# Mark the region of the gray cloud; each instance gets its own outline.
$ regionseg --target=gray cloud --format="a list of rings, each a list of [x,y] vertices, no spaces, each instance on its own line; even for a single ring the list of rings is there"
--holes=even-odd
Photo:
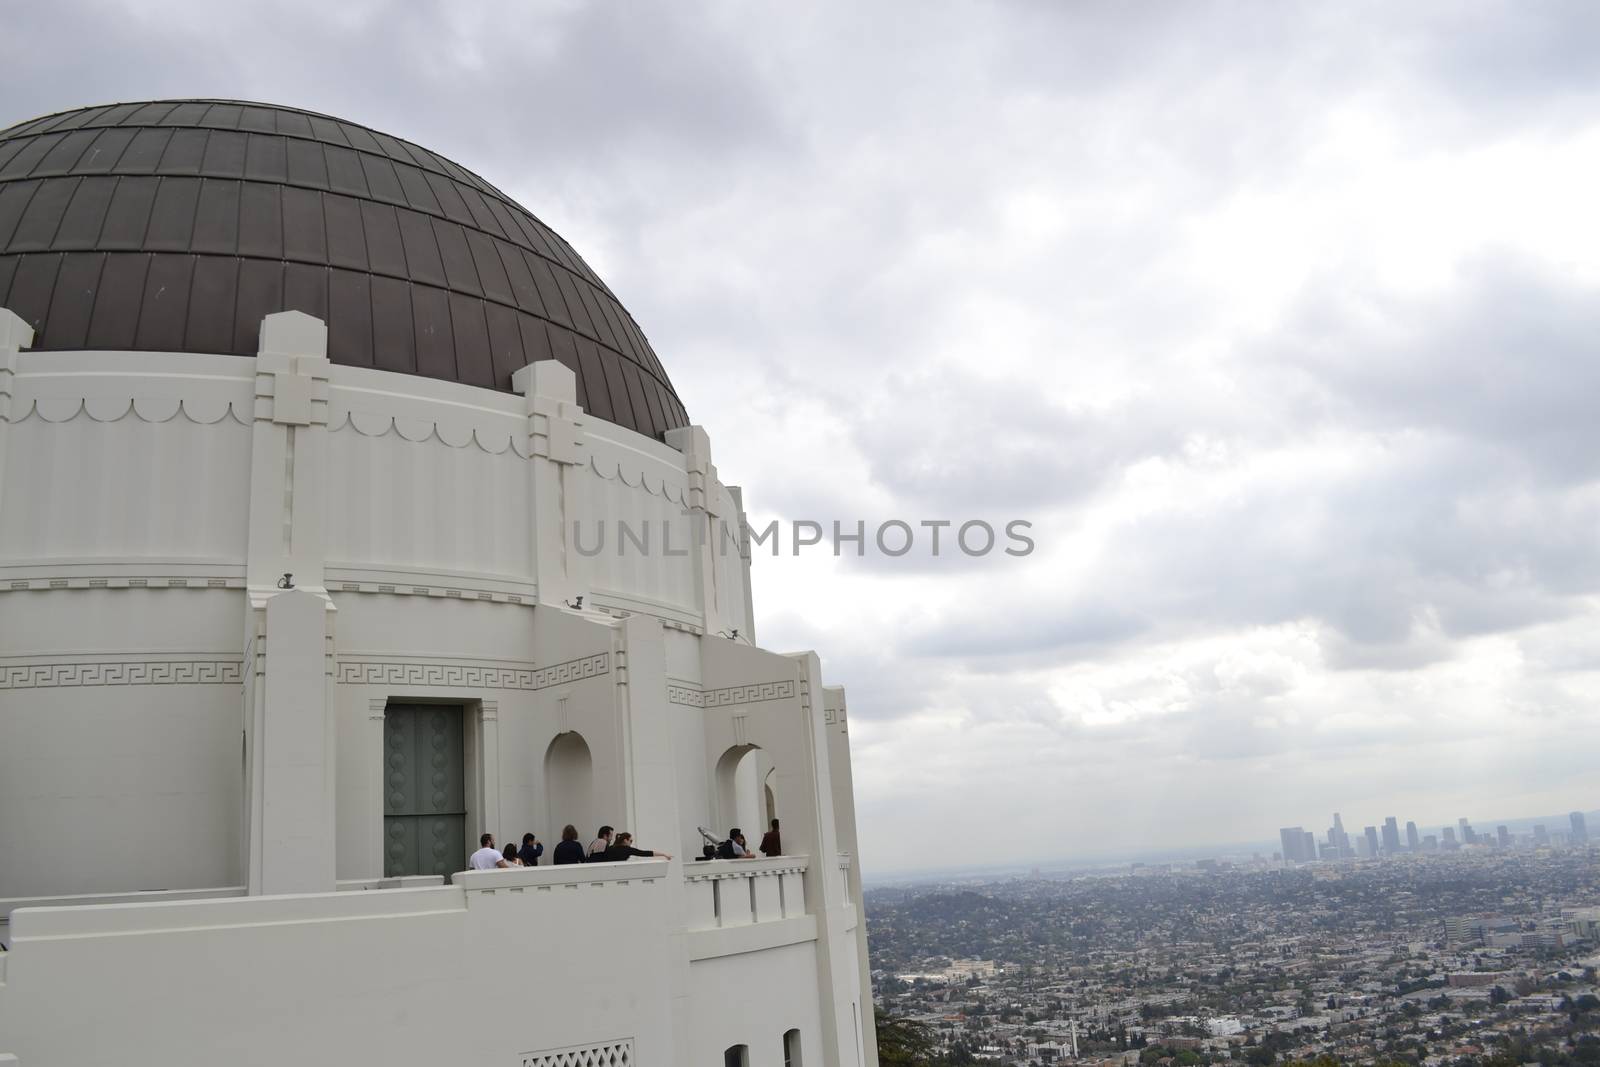
[[[763,643],[821,650],[829,680],[850,686],[865,850],[881,867],[916,866],[923,819],[986,839],[998,853],[1034,854],[1030,811],[1072,810],[1063,852],[1115,830],[1145,843],[1250,838],[1334,805],[1355,775],[1417,806],[1474,803],[1453,767],[1493,765],[1510,802],[1577,806],[1584,767],[1565,757],[1600,686],[1591,644],[1600,518],[1600,361],[1592,201],[1600,78],[1590,61],[1600,19],[1592,4],[1183,5],[1139,10],[1047,3],[841,6],[458,4],[234,5],[94,1],[10,9],[0,87],[10,121],[89,102],[191,94],[265,99],[344,115],[437,148],[520,199],[580,248],[639,319],[713,443],[719,467],[759,513],[820,520],[1029,517],[1041,546],[1028,560],[909,557],[757,565]],[[1449,746],[1434,768],[1396,754],[1426,742]],[[1153,788],[1128,789],[1131,764]]]
[[[1429,299],[1402,299],[1368,286],[1332,283],[1305,301],[1282,331],[1260,344],[1263,359],[1281,358],[1305,374],[1327,395],[1324,417],[1345,425],[1367,425],[1390,431],[1439,430],[1468,442],[1493,443],[1506,457],[1521,461],[1518,477],[1537,481],[1584,482],[1600,474],[1600,424],[1588,399],[1600,391],[1600,310],[1596,309],[1593,287],[1508,252],[1488,252],[1461,265],[1458,280],[1446,293]]]

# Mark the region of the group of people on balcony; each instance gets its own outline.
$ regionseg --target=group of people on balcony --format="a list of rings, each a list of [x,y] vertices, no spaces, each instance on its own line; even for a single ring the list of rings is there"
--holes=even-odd
[[[564,826],[561,840],[554,848],[553,863],[557,865],[586,862],[610,862],[625,861],[636,856],[672,859],[670,853],[634,847],[632,834],[625,831],[618,833],[609,825],[601,827],[595,840],[586,852],[579,840],[579,833],[572,824]],[[469,867],[474,870],[486,870],[537,866],[545,847],[532,832],[523,834],[521,849],[509,843],[501,852],[495,845],[494,834],[486,832],[480,836],[480,847],[469,859]]]
[[[616,862],[638,857],[672,859],[671,853],[635,847],[632,834],[626,831],[618,832],[610,825],[602,825],[586,850],[579,840],[579,832],[569,823],[563,828],[561,841],[554,848],[552,860],[555,865],[589,862]],[[469,867],[474,870],[482,870],[537,866],[546,849],[533,833],[524,833],[520,849],[515,844],[507,844],[502,851],[495,846],[494,834],[486,832],[480,836],[480,848],[469,857]],[[756,852],[749,849],[744,834],[736,826],[715,850],[717,858],[734,859],[757,859]],[[782,855],[779,820],[772,818],[769,831],[765,832],[758,850],[767,857]]]

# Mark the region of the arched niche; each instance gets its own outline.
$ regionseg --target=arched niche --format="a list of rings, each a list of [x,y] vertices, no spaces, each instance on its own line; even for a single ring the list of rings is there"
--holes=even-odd
[[[743,830],[749,847],[755,849],[770,818],[765,813],[776,805],[775,791],[768,788],[776,783],[770,758],[758,745],[736,745],[727,749],[717,761],[715,772],[716,784],[716,832],[719,836],[736,826]]]
[[[588,841],[598,825],[594,809],[593,763],[589,746],[581,734],[574,730],[556,735],[545,753],[546,812],[548,829],[544,837],[547,841],[559,841],[562,828],[569,823],[578,829],[581,841]]]

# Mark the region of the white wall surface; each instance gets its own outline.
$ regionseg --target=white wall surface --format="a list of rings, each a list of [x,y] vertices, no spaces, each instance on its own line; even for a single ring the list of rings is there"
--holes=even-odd
[[[429,435],[419,440],[408,439],[390,418],[369,425],[358,413],[329,434],[327,555],[332,567],[402,567],[427,573],[492,576],[531,584],[533,578],[526,531],[530,505],[526,461],[508,446],[508,434],[517,421],[509,416],[496,453],[472,435],[455,445],[440,437],[432,423],[425,424]]]
[[[807,943],[698,961],[690,967],[694,1064],[720,1065],[724,1049],[737,1043],[749,1045],[749,1067],[784,1067],[782,1035],[791,1028],[801,1029],[803,1067],[820,1067],[824,1063],[818,1007],[815,945]]]
[[[25,1067],[47,1067],[330,1064],[433,1065],[472,1062],[518,1064],[522,1053],[631,1037],[638,1063],[670,1062],[665,984],[668,917],[663,912],[666,862],[635,861],[601,868],[544,868],[477,876],[497,889],[449,887],[18,912],[0,994],[0,1035]]]
[[[0,779],[0,898],[240,885],[238,842],[241,826],[243,717],[240,700],[241,658],[236,639],[244,594],[224,588],[21,591],[0,594]]]
[[[74,562],[153,561],[242,564],[249,488],[251,361],[218,357],[152,354],[26,353],[19,355],[6,431],[0,516],[0,568],[35,567],[48,561],[52,577]]]

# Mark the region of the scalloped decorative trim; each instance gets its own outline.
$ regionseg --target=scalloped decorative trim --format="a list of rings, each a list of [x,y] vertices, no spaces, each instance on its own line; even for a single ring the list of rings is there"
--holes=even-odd
[[[599,478],[609,481],[620,481],[629,488],[642,489],[646,492],[687,507],[687,485],[673,484],[660,474],[653,475],[642,466],[629,467],[620,459],[609,456],[603,458],[591,447],[588,467]]]
[[[19,414],[15,413],[7,421],[18,423],[36,415],[44,422],[65,423],[83,414],[98,422],[117,422],[131,414],[146,423],[165,423],[181,415],[193,424],[210,425],[231,417],[240,426],[250,426],[254,418],[253,408],[242,416],[239,402],[223,397],[172,397],[168,396],[88,397],[42,396],[25,401]],[[327,428],[333,433],[347,428],[368,437],[382,437],[392,433],[407,441],[418,443],[434,439],[445,446],[458,449],[474,446],[486,454],[499,455],[509,450],[522,459],[530,458],[529,436],[518,428],[496,428],[467,419],[429,418],[346,409],[334,411]],[[596,476],[607,481],[616,481],[688,508],[689,486],[653,465],[633,460],[625,451],[621,456],[591,440],[587,468]]]
[[[335,414],[329,425],[330,433],[348,427],[365,436],[382,437],[392,433],[405,440],[417,443],[436,438],[440,443],[452,448],[465,448],[473,444],[487,454],[498,455],[510,450],[521,458],[529,458],[527,435],[510,429],[503,430],[474,424],[467,420],[433,419],[388,415],[374,412],[346,409]]]
[[[225,398],[123,397],[116,398],[96,397],[38,397],[26,402],[20,415],[14,415],[7,421],[20,423],[35,415],[46,422],[63,424],[85,413],[91,420],[104,423],[119,421],[131,413],[141,421],[149,423],[165,423],[181,414],[192,424],[211,425],[229,416],[241,426],[249,426],[251,421],[241,416],[234,402]]]

